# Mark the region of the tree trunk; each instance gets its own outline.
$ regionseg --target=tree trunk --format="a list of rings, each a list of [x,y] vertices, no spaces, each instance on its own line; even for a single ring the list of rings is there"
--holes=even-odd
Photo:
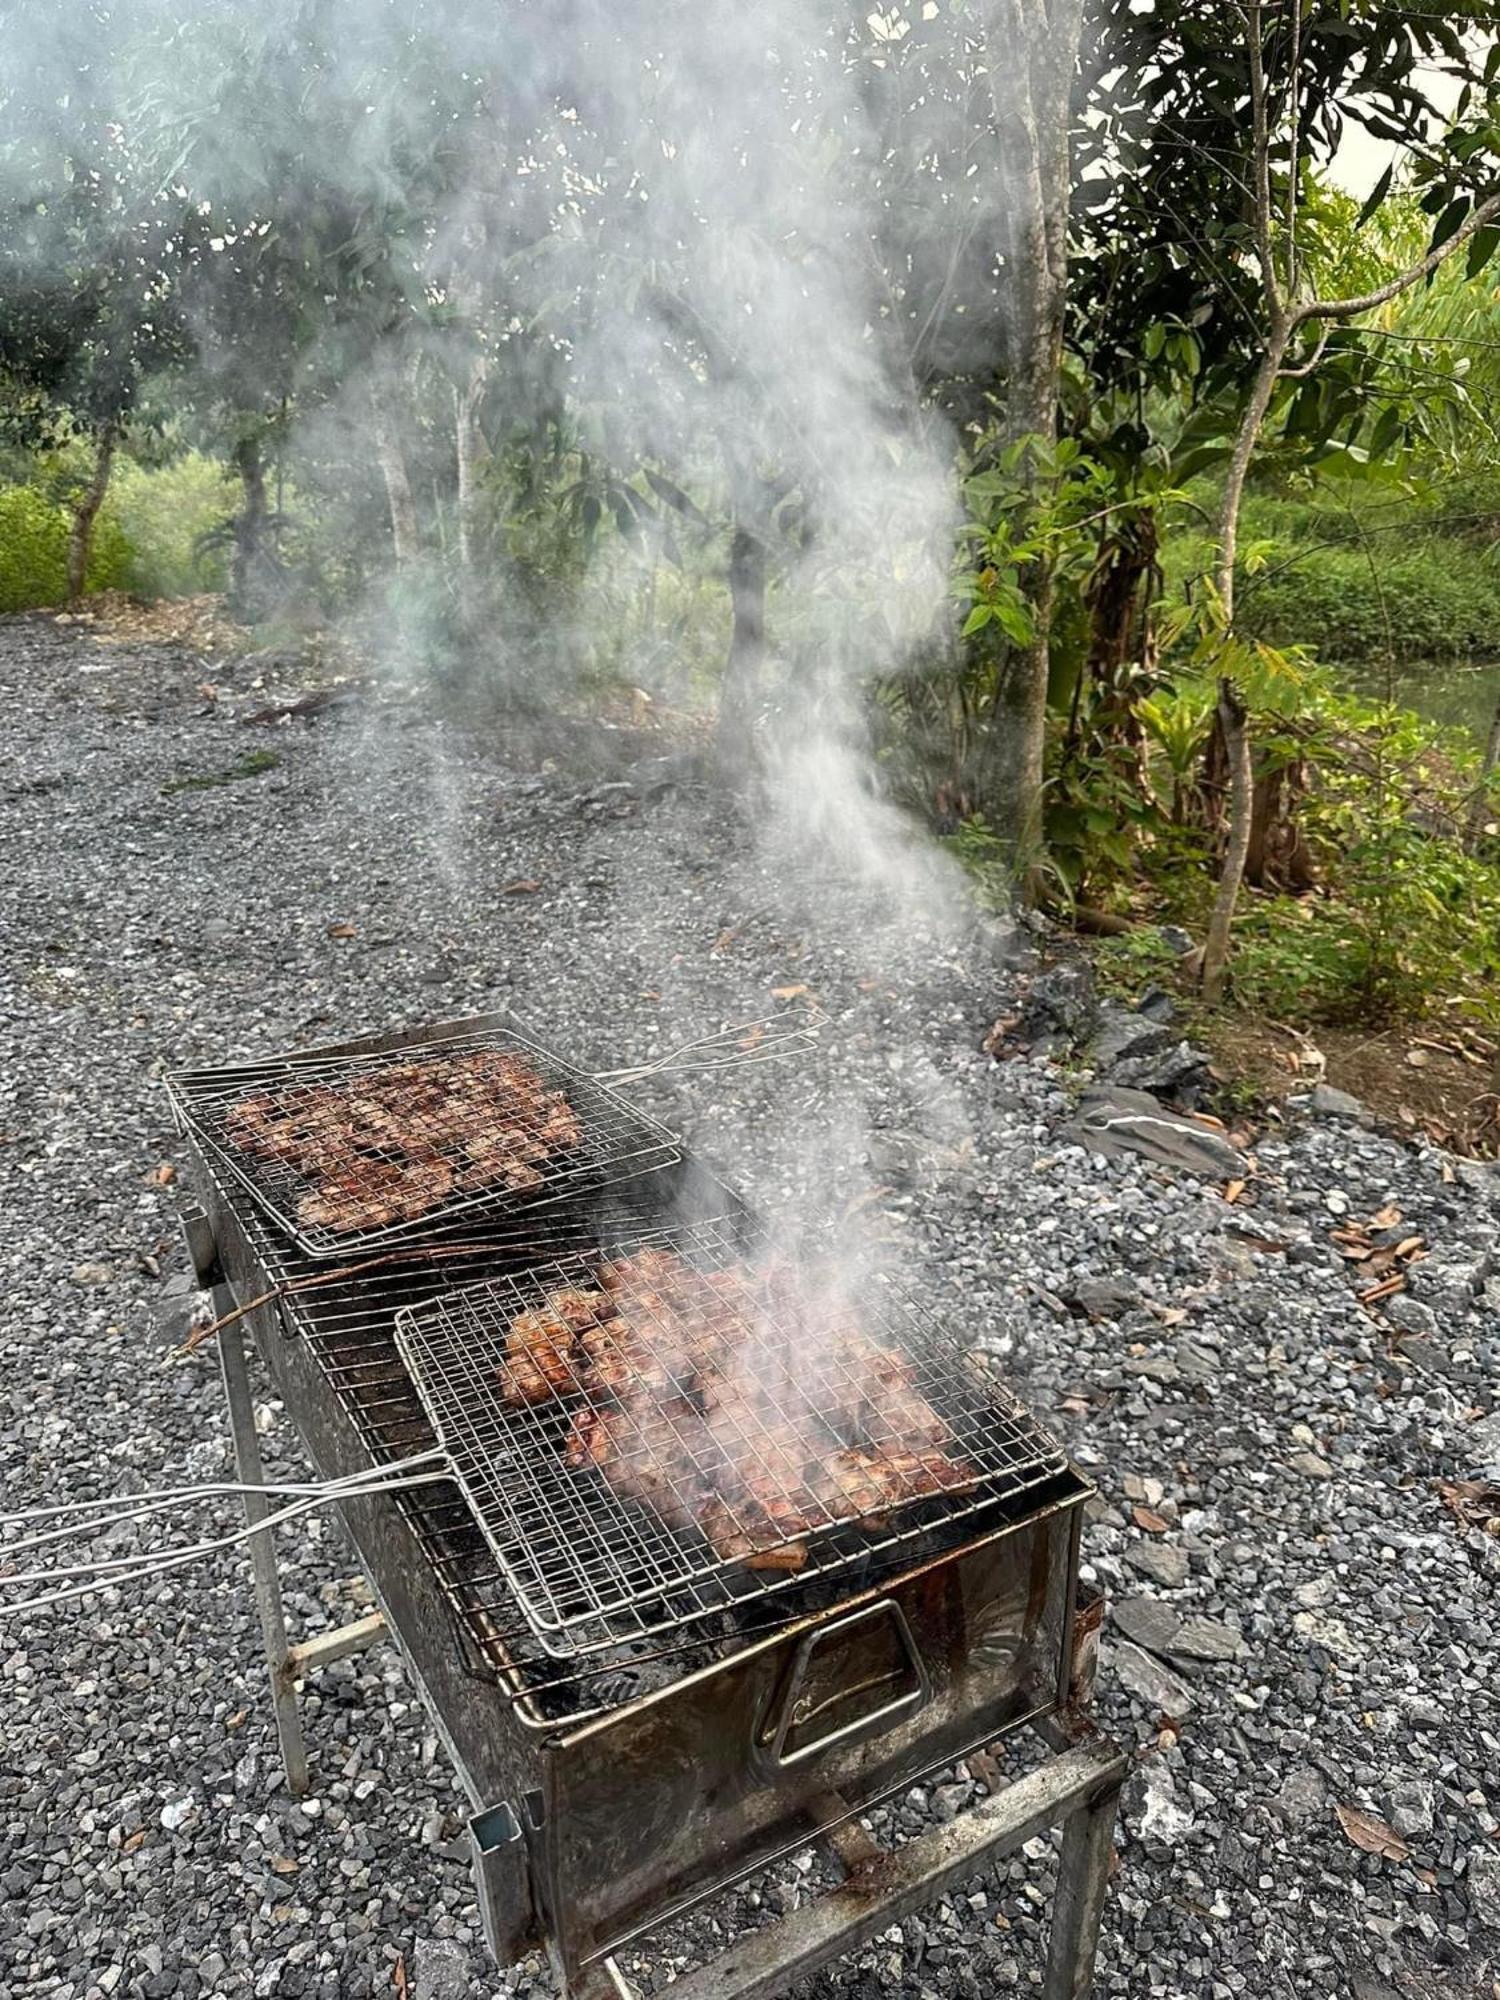
[[[257,436],[244,439],[235,448],[234,461],[241,483],[242,503],[235,522],[229,601],[234,617],[252,623],[271,607],[266,546],[267,525],[270,517],[261,439]]]
[[[764,540],[738,521],[732,532],[728,569],[728,580],[732,609],[731,637],[722,681],[717,728],[717,748],[727,762],[743,766],[750,762],[766,655],[765,614],[767,579],[767,552]]]
[[[466,590],[471,577],[478,538],[478,473],[487,449],[479,420],[488,380],[489,364],[486,355],[476,354],[471,362],[466,383],[454,390],[457,479],[457,545],[460,568]]]
[[[1490,781],[1500,763],[1500,695],[1497,701],[1481,763],[1478,783],[1469,809],[1465,835],[1465,851],[1473,852],[1484,837],[1486,828],[1491,822]]]
[[[114,424],[107,424],[99,434],[95,464],[90,480],[74,511],[69,534],[66,559],[67,603],[75,607],[83,598],[95,523],[107,492],[119,431]]]
[[[988,83],[994,114],[997,164],[1005,195],[997,252],[1006,267],[1005,363],[1008,437],[1035,436],[1050,443],[1056,436],[1066,296],[1070,172],[1069,111],[1082,22],[1082,0],[988,0],[984,21]],[[1029,868],[1041,850],[1043,776],[1053,580],[1044,570],[1035,577],[1031,605],[1036,637],[1006,660],[991,718],[984,803],[992,825],[1021,866]]]
[[[1219,679],[1217,709],[1228,770],[1228,822],[1223,864],[1203,950],[1201,977],[1204,1000],[1217,1005],[1225,992],[1232,923],[1250,844],[1254,794],[1252,758],[1247,709],[1231,678],[1224,676]],[[1276,313],[1229,463],[1220,507],[1216,587],[1226,644],[1232,630],[1239,517],[1246,481],[1263,422],[1270,407],[1292,329],[1284,314]]]
[[[1254,789],[1247,710],[1233,680],[1223,676],[1219,682],[1218,711],[1229,770],[1229,823],[1225,854],[1203,953],[1201,975],[1203,996],[1210,1005],[1218,1005],[1223,999],[1227,978],[1230,930],[1250,842]]]
[[[398,429],[382,387],[376,386],[371,397],[377,456],[386,490],[390,519],[394,562],[398,571],[410,567],[419,554],[419,532],[416,506],[408,475]]]

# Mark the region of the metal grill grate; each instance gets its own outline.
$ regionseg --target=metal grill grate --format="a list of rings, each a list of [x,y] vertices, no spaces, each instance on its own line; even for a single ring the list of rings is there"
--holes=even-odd
[[[342,1257],[369,1247],[402,1244],[456,1217],[544,1206],[680,1160],[680,1146],[666,1128],[625,1102],[609,1088],[513,1030],[487,1024],[481,1029],[376,1052],[341,1054],[317,1050],[258,1064],[180,1072],[167,1080],[178,1114],[211,1164],[240,1183],[303,1251],[316,1258]],[[323,1182],[291,1160],[260,1157],[235,1139],[235,1109],[250,1100],[268,1104],[280,1116],[299,1113],[308,1103],[413,1064],[433,1064],[432,1077],[441,1082],[449,1058],[481,1053],[515,1056],[570,1108],[577,1121],[578,1139],[517,1170],[502,1143],[477,1164],[470,1150],[504,1130],[503,1120],[480,1117],[424,1140],[414,1120],[411,1140],[365,1125],[359,1130],[354,1175],[367,1177],[372,1204],[395,1182],[402,1214],[373,1226],[335,1227],[315,1213]],[[502,1184],[507,1173],[532,1183],[523,1188]]]
[[[466,1277],[488,1276],[538,1257],[579,1253],[605,1232],[647,1227],[653,1218],[627,1188],[608,1190],[597,1210],[585,1213],[560,1203],[511,1227],[487,1227],[483,1254],[382,1267],[375,1275],[337,1276],[282,1243],[237,1181],[210,1169],[215,1189],[232,1212],[258,1268],[249,1289],[285,1289],[278,1309],[285,1333],[305,1341],[374,1465],[399,1461],[439,1442],[393,1338],[396,1312],[442,1295]],[[408,1522],[448,1604],[466,1650],[488,1670],[504,1672],[520,1646],[531,1644],[508,1580],[500,1570],[464,1496],[453,1484],[431,1484],[397,1491],[391,1500]],[[472,1241],[456,1228],[446,1234],[460,1249]],[[539,1686],[550,1684],[542,1673],[532,1677]],[[316,1289],[293,1289],[315,1278]]]
[[[397,1345],[484,1534],[534,1634],[555,1658],[576,1658],[744,1606],[943,1530],[947,1524],[1028,1492],[1066,1470],[1065,1456],[976,1355],[888,1282],[860,1300],[857,1322],[847,1306],[820,1309],[813,1340],[806,1313],[771,1281],[760,1283],[753,1312],[731,1301],[720,1331],[734,1340],[736,1369],[750,1389],[732,1419],[731,1461],[683,1392],[682,1321],[667,1307],[632,1318],[630,1339],[656,1393],[654,1405],[613,1399],[594,1372],[570,1362],[558,1367],[558,1394],[516,1406],[517,1374],[507,1350],[513,1321],[562,1289],[596,1285],[599,1258],[572,1256],[470,1285],[397,1314]],[[858,1442],[872,1451],[909,1444],[855,1372],[872,1347],[903,1359],[902,1377],[945,1432],[944,1452],[964,1475],[950,1490],[886,1505],[879,1520],[839,1518],[779,1469],[778,1438],[823,1436],[830,1463],[854,1441],[828,1413],[861,1407]],[[730,1467],[754,1472],[758,1492],[799,1511],[800,1529],[778,1536],[756,1508],[754,1555],[775,1564],[778,1549],[796,1552],[796,1566],[752,1568],[701,1531],[704,1489]],[[634,1232],[610,1246],[614,1256],[655,1248],[675,1251],[701,1272],[744,1273],[739,1246],[721,1223]],[[615,1465],[649,1472],[654,1504],[623,1493],[592,1464],[570,1465],[566,1454],[581,1411],[586,1424],[607,1411],[621,1447]],[[731,1498],[730,1526],[745,1527],[751,1510]]]

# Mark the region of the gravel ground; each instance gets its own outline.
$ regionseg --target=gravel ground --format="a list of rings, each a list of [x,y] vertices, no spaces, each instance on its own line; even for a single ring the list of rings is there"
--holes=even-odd
[[[1101,1995],[1459,2000],[1500,1994],[1500,1741],[1493,1652],[1500,1543],[1443,1509],[1437,1481],[1500,1475],[1500,1419],[1485,1423],[1500,1367],[1500,1217],[1495,1179],[1331,1119],[1261,1138],[1245,1202],[1131,1159],[1103,1161],[1066,1140],[1073,1079],[1040,1060],[992,1064],[977,1047],[1014,977],[975,943],[912,941],[874,883],[862,900],[800,876],[706,795],[639,766],[604,790],[558,768],[527,774],[407,701],[351,703],[311,723],[243,727],[268,698],[254,662],[209,667],[183,650],[101,645],[77,625],[0,620],[0,836],[5,892],[0,1140],[7,1303],[0,1335],[0,1486],[10,1505],[220,1473],[227,1449],[215,1369],[171,1353],[193,1307],[162,1167],[179,1156],[156,1081],[163,1066],[500,1004],[596,1063],[635,1061],[708,1024],[764,1013],[774,987],[809,987],[834,1022],[813,1061],[662,1083],[656,1100],[755,1200],[802,1222],[854,1205],[869,1233],[939,1293],[962,1291],[1019,1387],[1100,1484],[1085,1554],[1113,1598],[1100,1711],[1142,1757],[1128,1790],[1098,1983]],[[318,1793],[298,1807],[280,1784],[243,1559],[230,1557],[0,1627],[0,1994],[365,1995],[440,1995],[552,1992],[537,1964],[496,1975],[484,1962],[461,1846],[462,1802],[390,1648],[324,1674],[305,1701]],[[976,1996],[1035,1986],[1049,1846],[825,1973],[808,1996]],[[1386,1319],[1361,1308],[1330,1231],[1394,1207],[1430,1250]],[[334,1530],[308,1527],[285,1554],[289,1614],[301,1631],[353,1614],[360,1594]],[[657,1970],[806,1893],[812,1876],[791,1865],[667,1941]],[[977,1784],[961,1769],[886,1815],[898,1833],[961,1807]],[[1395,1827],[1411,1852],[1399,1861],[1354,1845],[1336,1807]],[[294,1436],[267,1405],[267,1460],[284,1475],[299,1464]]]

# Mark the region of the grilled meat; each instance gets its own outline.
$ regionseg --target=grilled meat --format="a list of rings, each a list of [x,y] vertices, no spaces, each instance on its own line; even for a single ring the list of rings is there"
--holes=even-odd
[[[805,1540],[787,1538],[785,1527],[762,1513],[741,1495],[731,1497],[715,1494],[696,1515],[697,1524],[720,1560],[757,1570],[796,1571],[805,1565],[809,1552]]]
[[[597,1328],[615,1309],[605,1293],[570,1287],[549,1294],[543,1308],[518,1315],[511,1323],[502,1373],[506,1401],[512,1404],[541,1404],[580,1386],[580,1372],[588,1365],[580,1349],[579,1336]]]
[[[639,1413],[623,1408],[582,1410],[574,1415],[565,1451],[566,1463],[575,1469],[593,1465],[620,1497],[651,1507],[668,1526],[680,1530],[691,1526],[705,1502],[713,1470],[713,1444],[691,1399],[680,1395]]]
[[[797,1570],[808,1560],[808,1536],[842,1522],[874,1528],[914,1502],[973,1488],[978,1470],[950,1452],[953,1432],[918,1388],[910,1362],[807,1294],[783,1266],[757,1274],[744,1265],[704,1273],[670,1250],[648,1247],[600,1266],[598,1291],[575,1287],[552,1291],[540,1307],[513,1320],[502,1374],[510,1402],[541,1403],[577,1387],[595,1400],[574,1413],[563,1454],[569,1467],[597,1471],[620,1497],[652,1508],[674,1531],[697,1525],[720,1560],[756,1569]]]
[[[429,1213],[455,1193],[471,1193],[493,1187],[524,1194],[543,1186],[548,1158],[582,1144],[580,1120],[561,1092],[549,1088],[525,1061],[502,1050],[472,1050],[360,1071],[343,1084],[318,1083],[257,1090],[229,1107],[223,1128],[230,1141],[252,1157],[288,1168],[306,1185],[295,1205],[300,1221],[338,1233],[382,1228]]]

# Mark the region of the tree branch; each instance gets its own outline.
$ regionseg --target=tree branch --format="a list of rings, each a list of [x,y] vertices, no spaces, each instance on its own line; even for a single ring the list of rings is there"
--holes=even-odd
[[[1314,319],[1346,320],[1371,310],[1394,299],[1437,270],[1449,257],[1500,213],[1500,192],[1496,192],[1479,204],[1452,235],[1418,262],[1383,285],[1361,296],[1343,300],[1311,300],[1294,308],[1291,316],[1293,328]]]

